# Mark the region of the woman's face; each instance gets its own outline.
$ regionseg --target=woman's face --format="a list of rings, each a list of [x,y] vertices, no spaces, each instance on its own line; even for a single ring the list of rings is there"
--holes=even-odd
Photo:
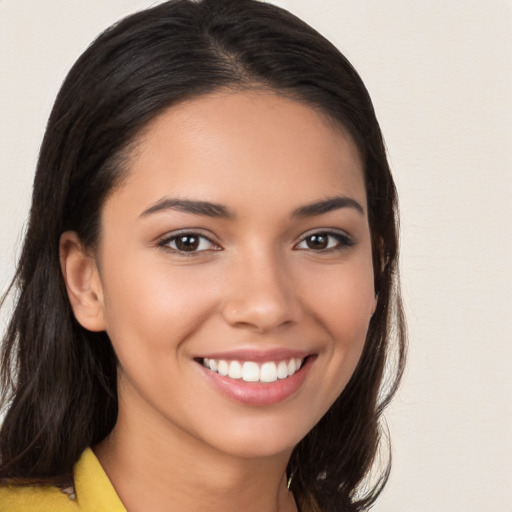
[[[128,167],[128,177],[111,195],[102,210],[102,230],[97,256],[100,314],[119,360],[119,422],[129,422],[134,435],[187,440],[237,456],[256,457],[289,452],[319,420],[347,384],[361,354],[375,301],[367,205],[361,160],[352,139],[308,106],[265,91],[216,93],[186,102],[167,110],[144,133]]]

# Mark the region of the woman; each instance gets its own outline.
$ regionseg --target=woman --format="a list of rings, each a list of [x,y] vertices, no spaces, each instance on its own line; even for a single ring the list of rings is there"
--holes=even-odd
[[[404,364],[404,330],[397,279],[396,197],[381,135],[367,91],[353,68],[328,41],[295,17],[276,7],[251,0],[170,1],[127,18],[103,33],[78,60],[61,88],[47,127],[35,179],[30,221],[15,280],[20,295],[3,343],[3,376],[7,411],[0,435],[1,469],[0,510],[143,510],[348,511],[365,509],[373,503],[387,480],[389,464],[368,484],[380,441],[379,416],[395,390]],[[384,370],[395,348],[398,355],[388,376]]]

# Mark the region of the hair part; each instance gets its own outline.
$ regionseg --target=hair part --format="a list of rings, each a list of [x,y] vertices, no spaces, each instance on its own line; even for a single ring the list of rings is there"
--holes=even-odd
[[[82,450],[103,440],[113,428],[117,417],[116,357],[107,334],[86,331],[74,318],[59,265],[59,237],[66,230],[74,230],[86,246],[93,249],[101,233],[100,217],[102,205],[126,174],[130,156],[147,125],[172,105],[224,88],[268,90],[291,97],[320,111],[349,133],[361,153],[368,203],[368,214],[372,241],[377,307],[370,324],[363,353],[352,379],[327,413],[294,450],[288,466],[292,490],[302,510],[363,510],[373,503],[387,481],[389,462],[368,492],[361,494],[360,485],[374,464],[381,436],[380,415],[397,388],[403,369],[405,354],[405,328],[398,281],[398,216],[396,192],[388,165],[384,143],[368,92],[356,71],[334,46],[305,23],[280,8],[251,0],[174,0],[127,17],[101,34],[72,67],[57,97],[43,140],[36,172],[28,227],[14,282],[20,293],[3,341],[2,356],[3,402],[8,409],[0,432],[0,478],[34,479],[58,482],[62,475],[69,475]],[[393,347],[397,354],[387,377],[388,387],[383,394],[382,385]]]

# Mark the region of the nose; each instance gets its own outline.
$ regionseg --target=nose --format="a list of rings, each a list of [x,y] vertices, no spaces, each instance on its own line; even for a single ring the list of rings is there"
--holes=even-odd
[[[237,268],[235,272],[230,272],[231,278],[225,283],[228,289],[222,307],[222,316],[227,323],[234,327],[247,329],[260,333],[265,333],[286,325],[291,325],[300,321],[303,314],[303,307],[296,291],[295,279],[285,263],[278,258],[270,256],[254,256],[241,263],[234,264]]]

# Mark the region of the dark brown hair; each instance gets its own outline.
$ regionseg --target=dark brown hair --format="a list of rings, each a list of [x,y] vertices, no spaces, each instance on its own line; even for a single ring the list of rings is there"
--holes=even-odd
[[[74,319],[59,266],[59,236],[66,230],[76,231],[86,246],[94,246],[100,231],[100,210],[109,192],[123,178],[125,161],[131,146],[147,124],[171,105],[222,88],[260,88],[276,91],[316,108],[344,127],[356,142],[363,158],[378,306],[371,320],[364,351],[353,377],[329,411],[293,451],[288,468],[293,492],[302,510],[347,511],[363,510],[372,504],[386,482],[390,463],[382,467],[371,485],[361,486],[375,462],[381,435],[379,418],[401,379],[405,349],[405,333],[397,276],[397,203],[382,136],[367,90],[353,67],[333,45],[306,24],[282,9],[252,0],[173,0],[130,16],[102,33],[73,66],[58,95],[43,140],[35,178],[29,224],[13,285],[18,289],[17,302],[3,341],[2,356],[3,401],[7,411],[0,433],[0,478],[57,480],[70,472],[83,450],[108,436],[117,418],[116,358],[107,334],[87,331]]]

